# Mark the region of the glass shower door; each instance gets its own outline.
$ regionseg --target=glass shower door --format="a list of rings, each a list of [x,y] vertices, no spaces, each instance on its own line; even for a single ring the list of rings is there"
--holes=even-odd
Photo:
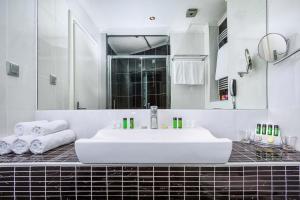
[[[165,56],[110,56],[110,66],[108,71],[109,75],[109,87],[110,95],[109,101],[110,105],[107,107],[115,109],[139,109],[148,108],[152,105],[156,105],[160,108],[168,108],[169,104],[168,93],[168,58]]]
[[[160,108],[167,108],[167,100],[168,102],[167,93],[167,59],[165,58],[158,58],[152,57],[154,58],[144,58],[142,62],[143,62],[142,69],[142,82],[143,100],[144,108],[148,108],[152,105],[156,105]]]

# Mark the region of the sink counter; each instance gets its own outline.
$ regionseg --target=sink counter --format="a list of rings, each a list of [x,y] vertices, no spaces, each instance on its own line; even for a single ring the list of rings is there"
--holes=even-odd
[[[217,138],[212,135],[209,130],[199,127],[200,128],[182,129],[126,129],[102,129],[93,137],[89,139],[80,139],[75,142],[75,149],[80,162],[85,163],[112,163],[110,164],[125,163],[129,164],[132,163],[188,163],[204,163],[208,164],[213,163],[226,163],[229,159],[232,148],[232,141],[226,138]]]

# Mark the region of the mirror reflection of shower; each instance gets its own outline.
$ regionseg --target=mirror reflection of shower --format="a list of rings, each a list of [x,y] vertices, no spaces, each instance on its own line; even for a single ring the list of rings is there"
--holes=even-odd
[[[148,36],[144,35],[134,36],[118,36],[112,35],[107,37],[107,64],[108,80],[107,78],[108,103],[107,107],[114,109],[138,109],[149,108],[153,105],[157,105],[161,109],[165,109],[170,108],[170,52],[169,37],[164,35],[154,35]]]

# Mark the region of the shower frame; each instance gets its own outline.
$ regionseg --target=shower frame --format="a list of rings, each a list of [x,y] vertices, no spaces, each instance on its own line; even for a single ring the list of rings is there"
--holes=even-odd
[[[112,73],[111,67],[112,67],[111,63],[113,59],[139,59],[141,60],[141,64],[143,65],[142,59],[152,59],[165,58],[166,60],[166,105],[167,109],[170,108],[171,104],[171,85],[170,66],[170,55],[108,55],[107,58],[107,108],[110,109],[115,109],[113,104],[112,106],[112,80],[111,71]],[[143,93],[141,90],[142,97],[143,99]],[[141,69],[144,67],[142,65]],[[143,84],[143,81],[140,82]]]

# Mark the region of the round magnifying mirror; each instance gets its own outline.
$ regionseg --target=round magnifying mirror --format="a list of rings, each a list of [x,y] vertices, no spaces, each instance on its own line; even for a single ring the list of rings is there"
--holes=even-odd
[[[285,37],[277,33],[270,33],[266,35],[260,40],[258,47],[258,53],[260,57],[268,62],[274,62],[281,59],[282,58],[287,54],[288,49],[288,45],[287,41]]]

